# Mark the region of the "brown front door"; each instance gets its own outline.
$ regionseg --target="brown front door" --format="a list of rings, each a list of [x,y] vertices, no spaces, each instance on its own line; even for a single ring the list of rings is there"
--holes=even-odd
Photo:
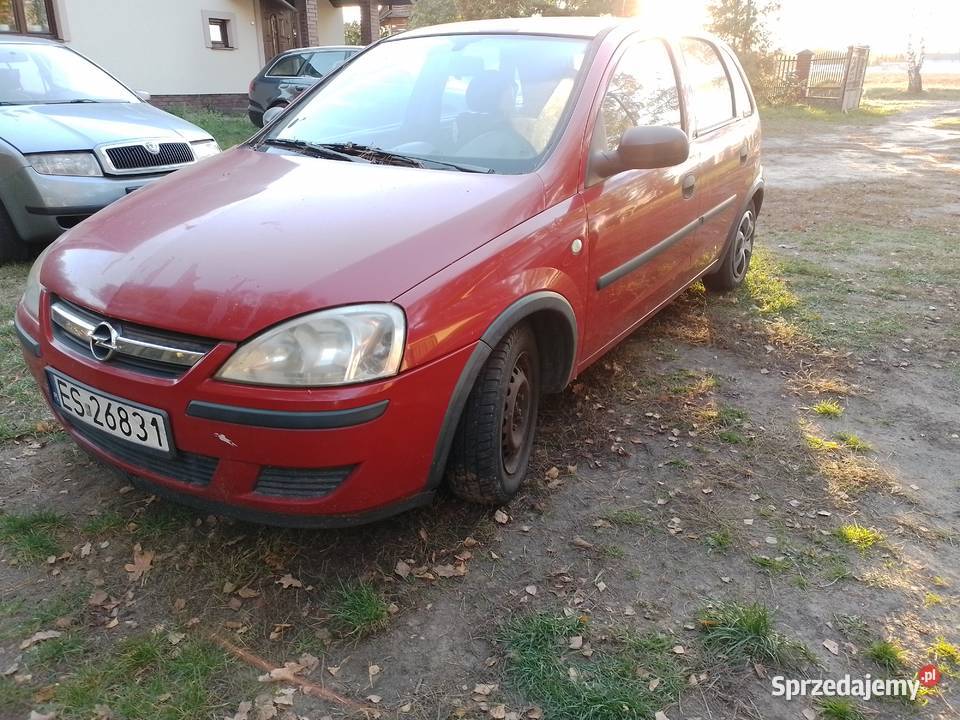
[[[263,5],[264,48],[266,58],[272,58],[281,53],[299,46],[296,30],[296,16],[295,11],[278,2],[266,0]]]

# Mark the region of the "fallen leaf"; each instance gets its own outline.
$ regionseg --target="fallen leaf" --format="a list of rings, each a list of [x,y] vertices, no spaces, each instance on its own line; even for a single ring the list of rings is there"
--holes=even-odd
[[[489,684],[477,683],[474,688],[473,693],[478,695],[487,696],[498,689],[498,684]]]
[[[504,524],[508,523],[510,518],[507,513],[502,510],[498,509],[494,515],[494,520],[499,524]]]
[[[222,591],[226,594],[230,594],[234,592],[237,587],[235,583],[228,581],[226,581],[223,586]]]
[[[838,643],[830,639],[825,639],[822,644],[831,654],[835,655],[839,655],[839,647]]]
[[[532,596],[536,595],[538,590],[536,585],[529,585],[525,587],[525,591],[528,595]]]
[[[245,599],[257,598],[260,594],[260,592],[248,587],[244,587],[237,591],[238,596]]]
[[[282,667],[275,668],[268,673],[257,678],[261,682],[280,682],[297,683],[296,675],[300,673],[304,670],[304,666],[296,662],[286,661]]]
[[[372,703],[377,704],[378,704],[382,701],[382,697],[378,695],[373,694],[367,696],[366,699]]]
[[[402,560],[398,560],[396,564],[394,572],[399,576],[404,579],[408,577],[411,571],[411,567],[407,563]]]
[[[648,684],[648,690],[652,692],[660,685],[661,680],[658,678],[652,678]]]
[[[505,705],[499,704],[492,707],[488,712],[489,716],[495,720],[504,720],[507,714]]]
[[[86,558],[91,554],[92,550],[92,544],[88,540],[80,549],[80,558]]]
[[[173,607],[176,612],[180,612],[184,610],[186,606],[186,600],[183,598],[177,598],[174,602]]]
[[[665,713],[661,711],[657,711],[655,714],[654,719],[657,720],[669,720],[668,716]]]
[[[593,549],[593,544],[579,536],[575,536],[571,542],[573,546],[583,549]]]
[[[302,582],[288,573],[276,581],[275,584],[280,584],[285,589],[292,588],[302,588],[303,586]]]
[[[143,551],[140,544],[136,543],[133,549],[133,562],[125,565],[124,568],[129,574],[129,580],[134,581],[143,579],[144,575],[152,569],[152,564],[155,554],[153,551]]]
[[[88,605],[93,606],[102,606],[107,603],[109,598],[106,592],[102,590],[97,590],[92,594],[88,600]]]
[[[47,630],[37,632],[29,638],[20,643],[19,649],[23,650],[27,649],[36,644],[51,639],[61,637],[62,633],[55,630]]]
[[[681,655],[685,654],[685,650],[683,646],[681,645],[676,645],[672,647],[672,652],[676,654]]]
[[[309,653],[303,653],[298,660],[298,663],[303,666],[307,673],[313,672],[319,665],[320,661],[318,657]]]
[[[56,711],[44,714],[38,712],[32,709],[28,717],[28,720],[56,720]]]
[[[582,648],[584,642],[583,637],[578,635],[570,637],[568,641],[568,648],[577,650]]]
[[[184,633],[174,632],[170,632],[167,636],[168,641],[173,645],[179,644],[186,636]]]

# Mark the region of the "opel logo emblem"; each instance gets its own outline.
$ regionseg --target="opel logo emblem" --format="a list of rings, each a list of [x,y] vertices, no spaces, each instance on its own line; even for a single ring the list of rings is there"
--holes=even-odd
[[[144,144],[145,149],[150,153],[155,155],[160,153],[160,146],[158,142],[150,141],[146,141]]]
[[[94,358],[102,362],[106,362],[113,358],[117,351],[117,345],[118,333],[109,323],[103,322],[94,328],[89,337],[89,347]]]

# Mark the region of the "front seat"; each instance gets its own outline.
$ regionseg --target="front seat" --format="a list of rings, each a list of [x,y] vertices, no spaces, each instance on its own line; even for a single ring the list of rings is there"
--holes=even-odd
[[[531,146],[513,127],[512,121],[516,111],[517,86],[510,74],[500,71],[484,71],[471,81],[466,92],[465,99],[469,112],[461,113],[457,119],[457,141],[461,148],[456,155],[466,157],[530,157],[536,154]]]

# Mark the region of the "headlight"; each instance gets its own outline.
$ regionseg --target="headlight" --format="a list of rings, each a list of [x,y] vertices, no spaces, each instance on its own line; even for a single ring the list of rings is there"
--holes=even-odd
[[[76,152],[74,153],[59,153],[27,155],[26,159],[38,173],[47,175],[97,177],[103,174],[100,166],[93,154],[85,152]]]
[[[28,274],[25,287],[21,301],[24,308],[33,319],[39,321],[41,286],[39,281],[40,271],[44,260],[52,249],[52,245],[44,249],[37,258]]]
[[[218,144],[215,140],[206,140],[204,141],[192,142],[191,145],[195,159],[199,161],[208,157],[214,156],[220,152],[220,148]]]
[[[262,385],[312,387],[358,383],[395,375],[399,370],[405,339],[405,315],[398,306],[391,304],[365,304],[322,311],[298,318],[271,329],[237,349],[216,376],[223,380]]]

